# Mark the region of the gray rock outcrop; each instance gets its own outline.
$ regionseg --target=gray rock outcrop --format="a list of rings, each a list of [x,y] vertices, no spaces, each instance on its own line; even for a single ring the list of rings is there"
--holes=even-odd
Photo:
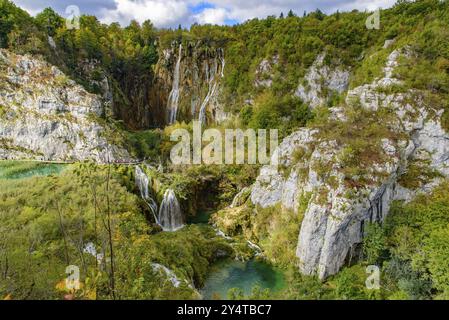
[[[315,108],[321,105],[325,105],[333,91],[340,94],[347,90],[349,82],[350,72],[340,67],[333,68],[325,64],[324,60],[326,55],[324,53],[319,55],[310,68],[304,78],[304,82],[299,85],[295,93],[295,95],[299,97],[312,108]]]
[[[24,159],[70,161],[79,160],[92,160],[98,162],[104,162],[120,160],[129,160],[130,156],[126,150],[109,142],[110,136],[120,137],[120,133],[107,125],[100,125],[104,109],[101,99],[97,96],[89,93],[66,76],[57,68],[52,66],[40,59],[27,55],[23,56],[17,55],[5,50],[0,50],[0,74],[1,80],[0,89],[0,159]]]
[[[263,59],[257,67],[256,70],[255,75],[254,86],[257,87],[271,87],[273,83],[273,67],[277,65],[279,62],[279,57],[276,55],[269,60],[270,59]]]
[[[442,127],[440,121],[442,110],[441,106],[429,106],[418,90],[412,90],[402,93],[388,93],[388,87],[401,83],[392,75],[401,51],[395,50],[389,55],[384,71],[384,77],[364,86],[358,87],[348,92],[345,106],[331,109],[330,132],[339,124],[342,128],[346,123],[351,129],[352,138],[346,141],[335,135],[326,135],[325,129],[304,128],[285,138],[276,151],[280,159],[278,168],[264,166],[252,189],[251,202],[262,207],[270,207],[281,203],[283,208],[299,211],[299,200],[307,201],[303,219],[298,240],[297,255],[301,272],[308,275],[317,274],[321,279],[334,274],[356,253],[358,246],[362,241],[366,224],[372,222],[383,222],[389,211],[391,202],[396,199],[411,200],[417,192],[428,192],[443,177],[449,177],[449,136]],[[352,108],[360,108],[382,129],[368,147],[373,148],[372,154],[365,153],[365,158],[355,151],[348,141],[353,141],[366,130],[370,130],[369,121],[366,127],[356,128],[363,120],[350,120]],[[402,186],[400,178],[406,173],[410,165],[417,161],[426,164],[426,170],[433,172],[424,185],[414,190]]]

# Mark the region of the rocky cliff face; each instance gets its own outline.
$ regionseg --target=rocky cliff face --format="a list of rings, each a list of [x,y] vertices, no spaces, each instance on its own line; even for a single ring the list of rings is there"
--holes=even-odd
[[[316,128],[304,128],[286,138],[280,145],[277,151],[280,161],[278,169],[269,166],[263,167],[251,193],[251,202],[262,207],[270,207],[280,203],[285,208],[297,211],[299,199],[308,199],[299,236],[297,250],[300,270],[305,274],[316,274],[321,278],[337,273],[342,266],[357,253],[357,248],[363,239],[365,224],[372,222],[382,222],[388,213],[391,202],[397,199],[410,200],[416,193],[428,190],[438,183],[441,178],[449,176],[449,136],[442,127],[440,121],[443,110],[441,106],[429,105],[422,92],[415,90],[399,93],[390,93],[393,86],[402,84],[393,76],[399,55],[408,53],[396,49],[389,55],[383,77],[370,84],[355,88],[347,93],[346,104],[337,108],[332,108],[327,123]],[[420,177],[404,177],[415,166],[419,166]],[[421,183],[403,183],[414,179]]]
[[[129,159],[128,152],[108,141],[119,136],[118,132],[114,132],[110,126],[100,125],[101,117],[105,111],[101,97],[89,93],[67,77],[57,68],[52,66],[40,59],[29,56],[22,56],[13,54],[5,50],[0,50],[0,159],[7,159],[72,160],[94,160],[98,162],[103,162]]]
[[[265,87],[271,87],[273,83],[273,66],[277,65],[279,62],[279,57],[276,55],[269,59],[263,59],[259,65],[257,66],[255,76],[254,85],[256,88]]]
[[[220,121],[227,117],[220,102],[221,80],[224,76],[225,60],[225,53],[222,48],[205,46],[201,43],[193,43],[181,44],[173,43],[171,47],[162,50],[155,71],[155,78],[154,85],[151,91],[152,110],[156,110],[157,117],[160,124],[166,124],[175,119],[179,121],[189,121],[193,119],[209,122]],[[170,119],[170,113],[175,118]]]
[[[322,105],[326,105],[327,101],[331,98],[333,94],[340,94],[346,91],[348,87],[350,74],[348,70],[346,70],[340,66],[336,67],[332,67],[325,64],[325,60],[326,54],[320,54],[317,58],[306,74],[303,80],[299,85],[295,93],[295,95],[299,97],[312,108]]]

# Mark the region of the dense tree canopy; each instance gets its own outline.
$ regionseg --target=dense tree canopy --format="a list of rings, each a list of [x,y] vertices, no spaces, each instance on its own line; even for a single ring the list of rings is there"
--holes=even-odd
[[[140,24],[134,20],[125,28],[116,23],[105,25],[92,16],[81,16],[79,30],[68,30],[62,18],[49,7],[33,18],[7,0],[0,0],[0,46],[21,52],[41,53],[52,63],[57,65],[91,91],[100,93],[99,80],[106,75],[113,83],[114,101],[119,111],[117,117],[125,121],[128,114],[133,114],[133,108],[149,104],[148,90],[152,85],[154,67],[162,50],[172,46],[174,42],[195,43],[199,42],[204,50],[217,47],[225,49],[226,65],[224,83],[224,95],[227,108],[237,114],[247,99],[258,95],[262,89],[254,87],[256,69],[262,60],[274,61],[272,73],[273,86],[268,91],[274,99],[293,93],[298,83],[320,52],[327,51],[326,63],[344,65],[352,69],[355,75],[354,79],[362,83],[367,80],[372,70],[365,70],[364,57],[381,49],[385,40],[395,38],[398,44],[413,46],[421,59],[432,63],[436,61],[437,73],[410,68],[410,78],[416,76],[422,83],[442,91],[447,90],[447,73],[449,69],[448,25],[449,17],[447,1],[427,0],[411,1],[399,1],[391,9],[381,10],[381,29],[366,29],[365,22],[370,13],[354,11],[326,15],[318,10],[300,17],[291,11],[284,17],[270,16],[264,19],[254,19],[233,26],[200,25],[194,24],[188,29],[155,29],[150,20]],[[56,49],[49,47],[48,35],[55,39]]]
[[[149,104],[149,90],[154,84],[155,69],[163,50],[178,44],[194,44],[206,53],[209,49],[224,48],[226,62],[223,93],[226,107],[237,116],[235,126],[254,128],[279,128],[282,137],[312,121],[320,128],[322,137],[343,141],[346,145],[342,156],[346,175],[359,178],[364,174],[360,161],[368,165],[379,144],[373,142],[386,131],[378,115],[352,107],[347,121],[333,121],[326,127],[319,122],[327,113],[329,107],[344,103],[341,95],[332,96],[328,104],[313,111],[294,94],[299,82],[320,53],[326,52],[325,65],[342,66],[351,71],[351,87],[367,84],[382,74],[386,58],[392,49],[383,48],[385,40],[395,40],[393,48],[410,48],[414,54],[402,58],[395,72],[404,90],[417,89],[425,93],[423,97],[444,110],[443,125],[449,130],[449,2],[436,0],[398,1],[391,9],[381,10],[381,29],[366,29],[365,22],[370,13],[356,11],[325,14],[319,10],[299,16],[292,11],[263,19],[254,19],[232,26],[202,25],[194,24],[188,29],[156,29],[150,20],[140,23],[133,21],[124,28],[117,23],[103,24],[94,16],[82,15],[79,29],[68,29],[63,18],[49,7],[34,18],[7,0],[0,0],[0,47],[22,53],[40,54],[90,91],[101,94],[104,78],[111,86],[118,119],[124,120],[131,116],[140,117],[135,110]],[[149,263],[150,259],[165,263],[194,284],[202,284],[215,249],[229,249],[210,227],[192,226],[177,234],[159,234],[143,213],[129,168],[114,166],[111,178],[104,167],[81,165],[71,167],[60,175],[16,181],[0,180],[0,273],[8,275],[0,284],[0,296],[11,294],[18,298],[58,298],[62,294],[53,287],[64,273],[64,268],[70,261],[82,265],[87,273],[82,298],[111,298],[115,291],[122,298],[195,298],[195,292],[185,284],[178,290],[159,279]],[[407,204],[396,202],[384,226],[374,224],[366,226],[366,236],[361,248],[361,260],[323,283],[314,278],[299,275],[294,261],[300,215],[278,215],[280,210],[266,209],[254,215],[252,210],[243,213],[234,221],[236,234],[247,228],[251,219],[256,222],[258,235],[268,257],[291,269],[288,275],[290,286],[278,295],[283,298],[392,299],[412,299],[449,298],[449,231],[449,185],[444,183],[429,196],[422,196]],[[192,198],[206,176],[215,178],[219,204],[231,202],[236,190],[251,184],[257,174],[257,168],[236,168],[229,166],[225,169],[196,167],[193,172],[159,173],[179,192],[180,200]],[[129,133],[129,143],[139,158],[167,157],[172,144],[168,141],[169,131],[179,128],[192,128],[192,124],[178,123],[163,130]],[[369,263],[380,266],[383,282],[382,289],[374,293],[365,289],[366,267]],[[83,251],[82,243],[92,241],[108,257],[112,257],[111,242],[116,251],[115,262],[105,261],[101,270],[93,257]],[[257,69],[264,60],[271,62],[271,87],[255,87]],[[112,220],[114,232],[105,227],[106,218]],[[410,167],[408,177],[421,170]],[[362,129],[357,137],[354,123]],[[114,193],[114,199],[109,199],[107,189]],[[256,290],[254,297],[266,297]],[[242,298],[241,294],[234,292],[233,298]],[[111,286],[111,278],[118,280]]]

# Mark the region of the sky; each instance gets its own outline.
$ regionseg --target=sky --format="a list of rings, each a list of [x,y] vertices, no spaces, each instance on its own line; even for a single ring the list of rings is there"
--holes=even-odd
[[[180,24],[186,28],[194,23],[205,24],[234,24],[254,18],[264,18],[269,15],[279,15],[282,11],[285,15],[291,8],[297,15],[302,15],[304,11],[310,12],[319,9],[326,13],[331,13],[337,10],[344,11],[355,9],[372,11],[378,8],[387,8],[394,4],[396,0],[209,0],[205,1],[197,0],[13,0],[16,4],[34,15],[47,7],[51,7],[57,11],[63,16],[68,16],[70,12],[70,6],[77,6],[81,14],[89,14],[97,16],[104,23],[118,22],[123,25],[127,25],[132,19],[141,22],[150,19],[156,27],[176,27]]]

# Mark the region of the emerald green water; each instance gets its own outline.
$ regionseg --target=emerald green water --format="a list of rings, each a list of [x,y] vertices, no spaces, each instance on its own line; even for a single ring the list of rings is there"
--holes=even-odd
[[[237,288],[242,290],[245,295],[249,295],[254,287],[257,286],[263,289],[268,289],[275,291],[284,288],[284,278],[282,272],[273,268],[272,266],[262,261],[253,260],[244,262],[233,260],[225,260],[215,263],[210,273],[201,292],[204,299],[213,299],[217,298],[224,299],[228,299],[228,291],[232,288]]]
[[[188,223],[193,224],[207,224],[209,221],[212,211],[201,211],[197,212],[196,216],[192,217],[189,218]]]
[[[46,176],[51,175],[58,174],[64,169],[65,165],[53,164],[49,164],[33,162],[4,161],[0,161],[0,179],[21,179],[30,177],[35,176]]]

